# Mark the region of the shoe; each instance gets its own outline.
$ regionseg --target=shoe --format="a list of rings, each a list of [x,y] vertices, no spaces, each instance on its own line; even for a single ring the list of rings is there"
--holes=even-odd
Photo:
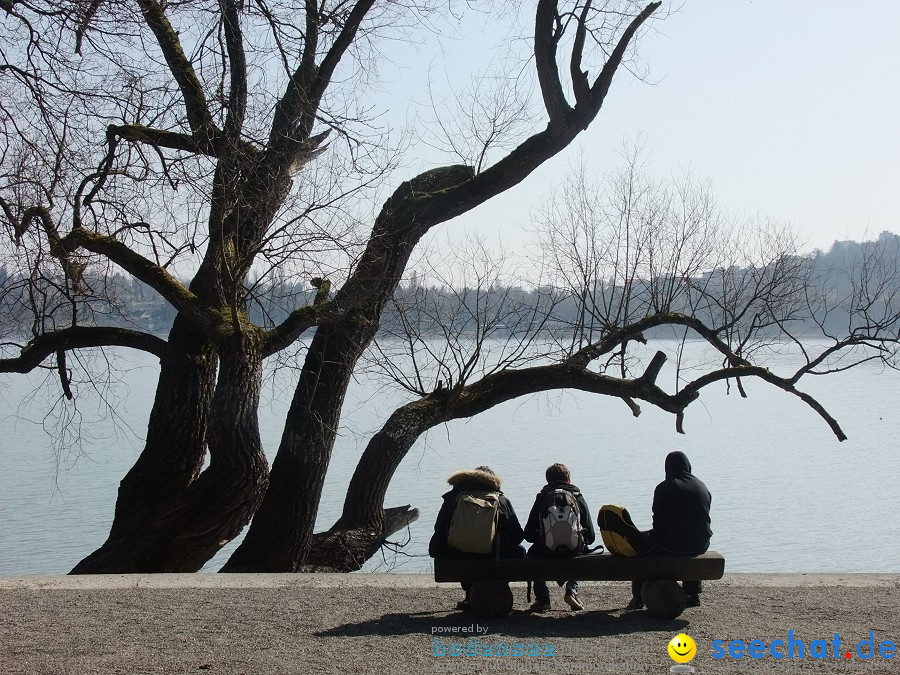
[[[549,599],[536,599],[532,604],[529,609],[530,612],[544,612],[550,610],[551,606]]]
[[[644,604],[640,597],[634,596],[628,604],[625,609],[627,611],[639,610],[644,608]]]
[[[686,596],[686,607],[696,607],[700,606],[700,602],[699,595],[695,594],[690,594]]]
[[[470,609],[471,605],[469,600],[460,600],[456,605],[457,610],[465,611]]]
[[[574,611],[579,611],[584,609],[584,605],[579,599],[577,595],[573,593],[567,592],[564,596],[564,600],[569,607]]]

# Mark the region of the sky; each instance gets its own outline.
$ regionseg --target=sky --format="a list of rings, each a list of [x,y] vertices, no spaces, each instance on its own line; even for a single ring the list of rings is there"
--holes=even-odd
[[[452,236],[475,229],[514,248],[526,245],[532,211],[580,155],[600,174],[623,164],[618,153],[624,141],[641,136],[650,152],[650,170],[658,175],[677,175],[687,168],[697,177],[710,180],[719,203],[736,217],[770,219],[793,229],[808,249],[828,249],[835,240],[875,238],[883,230],[900,231],[897,204],[900,193],[900,46],[895,35],[900,22],[900,3],[868,0],[860,3],[796,0],[686,0],[678,11],[643,35],[638,55],[650,71],[645,82],[620,69],[598,118],[568,149],[545,164],[520,185],[442,228]],[[505,39],[492,21],[477,20],[467,25],[468,39],[444,40],[444,54],[435,56],[424,49],[412,56],[396,56],[382,71],[395,115],[415,116],[426,99],[418,85],[422,78],[454,79],[465,66],[478,66],[482,48]],[[430,158],[411,168],[411,175],[429,166]]]

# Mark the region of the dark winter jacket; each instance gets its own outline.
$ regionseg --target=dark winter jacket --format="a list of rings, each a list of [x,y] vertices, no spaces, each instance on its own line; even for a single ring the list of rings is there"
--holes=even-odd
[[[587,547],[595,541],[595,533],[589,509],[583,496],[577,487],[564,481],[559,480],[546,484],[537,496],[531,510],[525,527],[524,534],[526,540],[533,543],[529,550],[529,555],[543,555],[547,553],[544,542],[540,541],[540,516],[541,494],[558,489],[564,489],[577,494],[576,499],[580,508],[580,521],[583,531],[584,542]]]
[[[456,472],[449,477],[448,482],[454,488],[443,495],[443,502],[435,523],[434,532],[429,545],[429,555],[433,558],[482,558],[487,556],[463,552],[450,546],[447,541],[457,499],[462,492],[490,490],[499,491],[501,480],[496,475],[477,470],[465,470]],[[498,541],[500,558],[524,558],[524,549],[520,544],[525,536],[511,503],[501,492],[499,500],[498,529]]]
[[[653,504],[653,526],[649,536],[653,542],[664,549],[677,553],[694,554],[703,553],[708,549],[712,533],[710,515],[711,495],[705,484],[691,473],[691,465],[684,452],[670,452],[665,461],[666,479],[655,488]]]

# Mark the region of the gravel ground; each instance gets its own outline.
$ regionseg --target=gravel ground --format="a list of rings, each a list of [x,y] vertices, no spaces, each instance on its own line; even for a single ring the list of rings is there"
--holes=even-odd
[[[691,662],[697,673],[780,672],[900,673],[900,649],[893,658],[861,659],[856,653],[856,643],[873,635],[876,651],[885,639],[900,647],[900,575],[734,575],[707,584],[701,608],[689,608],[676,620],[654,620],[642,612],[623,612],[629,593],[627,583],[584,583],[581,595],[587,610],[573,614],[555,594],[553,611],[543,615],[526,614],[525,586],[515,585],[516,609],[507,620],[483,620],[453,609],[462,592],[450,585],[437,585],[425,575],[355,575],[185,575],[0,578],[0,671],[4,673],[260,673],[589,672],[666,673],[673,664],[665,650],[670,639],[683,631],[697,642],[697,655]],[[787,640],[789,629],[805,644],[806,658],[714,659],[712,641],[722,639],[726,650],[731,640]],[[488,631],[476,637],[479,651],[502,644],[555,652],[544,656],[451,656],[454,645],[471,645],[469,628]],[[828,659],[813,659],[808,650],[815,639],[828,639]],[[841,635],[841,652],[851,651],[851,658],[832,658],[833,634]],[[435,656],[442,646],[449,654]]]

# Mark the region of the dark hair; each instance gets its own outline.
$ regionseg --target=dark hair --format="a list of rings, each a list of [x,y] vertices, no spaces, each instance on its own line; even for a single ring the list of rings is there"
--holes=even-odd
[[[548,483],[559,481],[569,482],[571,477],[569,469],[564,464],[556,463],[547,468],[546,473],[546,479]]]
[[[479,471],[492,475],[496,475],[494,471],[489,467],[484,465],[476,467],[475,471]]]

